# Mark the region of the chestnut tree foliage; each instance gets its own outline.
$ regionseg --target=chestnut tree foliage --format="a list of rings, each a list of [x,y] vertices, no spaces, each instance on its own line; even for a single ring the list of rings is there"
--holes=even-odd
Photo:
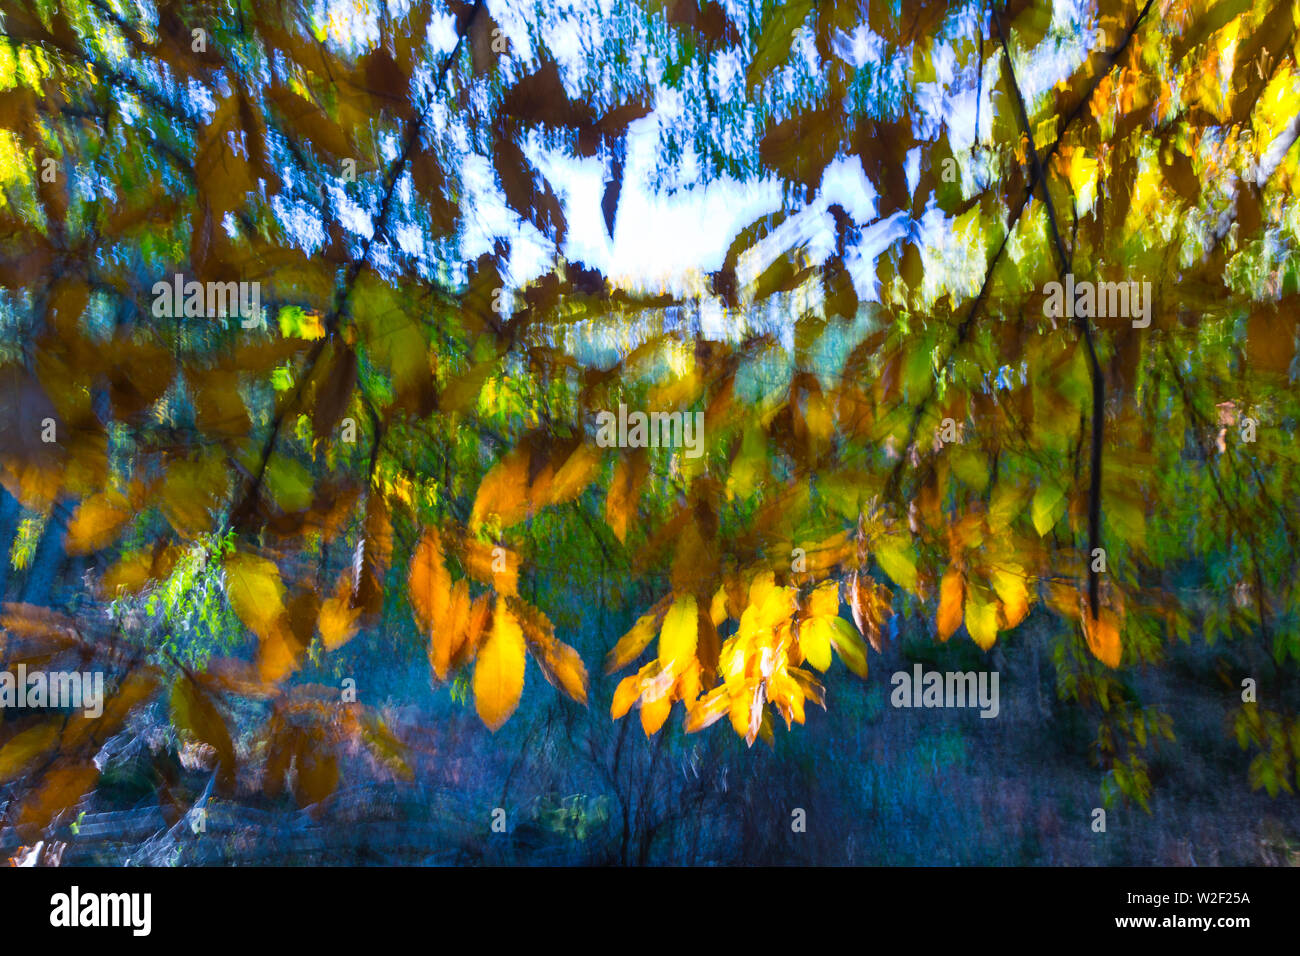
[[[586,706],[591,668],[617,672],[611,719],[772,740],[828,702],[820,674],[841,665],[868,681],[871,659],[902,625],[988,649],[1032,617],[1055,631],[1057,690],[1097,720],[1096,754],[1117,792],[1147,802],[1146,752],[1172,723],[1123,684],[1124,673],[1159,665],[1173,641],[1243,641],[1254,671],[1225,675],[1225,695],[1256,679],[1259,702],[1240,704],[1234,733],[1254,754],[1250,782],[1274,793],[1300,785],[1300,591],[1297,587],[1296,209],[1300,10],[1292,0],[1104,0],[1079,5],[931,0],[620,0],[562,8],[464,0],[311,3],[300,0],[7,0],[0,43],[0,396],[5,666],[107,672],[104,716],[10,715],[0,732],[0,783],[20,785],[5,822],[33,834],[97,785],[96,753],[136,709],[165,699],[178,732],[213,749],[218,788],[255,769],[262,789],[314,804],[337,788],[342,749],[364,745],[402,774],[402,748],[372,709],[294,675],[387,627],[417,631],[435,681],[461,681],[485,725],[501,728],[526,694],[560,693]],[[657,155],[647,188],[669,192],[686,162],[710,183],[776,184],[781,206],[737,233],[718,260],[656,288],[566,257],[572,211],[542,155],[606,164],[600,218],[609,234],[639,228],[620,209],[632,135],[649,127]],[[577,602],[599,568],[634,581],[642,616],[596,660],[578,654],[535,581],[541,569],[566,576]],[[595,416],[620,407],[703,415],[703,449],[599,446]],[[261,315],[158,315],[154,283],[259,283]],[[1149,284],[1148,315],[1052,314],[1045,286],[1076,282]],[[826,169],[847,164],[865,179],[866,212],[823,195]],[[544,253],[541,273],[515,281],[510,259],[525,235]],[[236,747],[233,720],[252,702],[263,747]],[[486,225],[475,182],[503,197],[510,223]],[[559,30],[578,38],[562,59],[550,51]],[[570,526],[596,547],[556,547]]]

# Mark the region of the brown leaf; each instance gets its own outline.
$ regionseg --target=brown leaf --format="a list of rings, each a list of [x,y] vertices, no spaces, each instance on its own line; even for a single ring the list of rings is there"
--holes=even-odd
[[[171,718],[174,725],[192,734],[196,739],[213,747],[217,754],[219,783],[226,788],[233,787],[236,761],[234,746],[224,719],[206,692],[187,676],[181,675],[174,686],[171,697]]]
[[[547,680],[577,702],[586,705],[588,694],[588,675],[580,657],[572,647],[556,639],[551,621],[539,610],[518,599],[508,599],[508,605],[515,615],[523,631],[528,647]]]
[[[636,449],[621,457],[616,464],[606,500],[605,521],[620,541],[626,541],[629,523],[636,514],[636,509],[642,488],[649,472],[649,461],[647,452],[643,449]]]
[[[286,120],[295,139],[308,142],[328,159],[335,162],[355,155],[357,151],[344,129],[328,117],[319,107],[295,93],[277,80],[265,88],[266,96]]]
[[[327,374],[317,389],[315,409],[313,415],[313,436],[319,441],[329,436],[351,402],[353,391],[356,385],[358,368],[356,354],[351,348],[343,347],[334,357]]]

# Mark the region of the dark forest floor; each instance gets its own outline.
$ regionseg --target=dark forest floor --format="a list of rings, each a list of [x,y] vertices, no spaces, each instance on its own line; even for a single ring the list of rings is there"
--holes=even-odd
[[[205,795],[210,774],[183,769],[159,713],[132,729],[105,784],[85,802],[78,822],[65,819],[53,837],[68,846],[62,850],[62,864],[827,864],[827,865],[1300,865],[1300,798],[1250,791],[1247,754],[1228,733],[1236,700],[1206,661],[1190,649],[1176,649],[1170,666],[1134,678],[1145,701],[1173,714],[1176,740],[1150,752],[1154,790],[1149,811],[1120,802],[1107,809],[1105,832],[1093,832],[1103,773],[1089,759],[1092,726],[1074,706],[1057,701],[1041,649],[1026,638],[1019,647],[997,648],[984,665],[1000,671],[1001,714],[982,720],[976,710],[894,709],[889,703],[890,674],[910,667],[917,648],[894,645],[874,658],[867,682],[832,672],[828,681],[828,711],[810,708],[807,725],[778,733],[774,748],[760,742],[750,750],[723,722],[698,735],[684,736],[676,714],[663,732],[648,741],[634,713],[611,722],[607,705],[615,680],[597,678],[589,711],[562,700],[531,671],[524,707],[498,734],[489,734],[470,708],[430,685],[423,669],[377,669],[361,682],[362,698],[383,712],[407,747],[408,779],[398,779],[361,750],[345,761],[340,789],[331,798],[305,810],[258,794],[257,780],[244,779],[233,796]],[[206,805],[205,833],[157,799],[159,766],[173,770],[176,806]],[[921,648],[927,666],[964,669],[969,650]],[[403,697],[367,699],[365,686],[407,688]],[[6,833],[6,856],[17,847]]]

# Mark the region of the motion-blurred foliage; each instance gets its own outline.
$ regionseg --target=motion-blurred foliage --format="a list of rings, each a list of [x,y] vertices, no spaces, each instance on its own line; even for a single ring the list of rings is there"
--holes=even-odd
[[[372,709],[294,674],[389,625],[418,627],[436,681],[459,682],[490,729],[509,721],[533,672],[585,705],[591,666],[565,639],[564,604],[538,588],[542,570],[565,578],[577,603],[599,568],[624,568],[643,614],[602,663],[620,673],[611,716],[636,713],[647,736],[674,718],[695,732],[724,719],[749,743],[802,723],[835,659],[861,678],[901,617],[933,620],[934,636],[989,648],[1033,614],[1055,623],[1057,687],[1098,719],[1095,754],[1123,794],[1147,802],[1147,750],[1171,723],[1122,684],[1126,670],[1159,665],[1171,640],[1248,641],[1255,674],[1271,684],[1236,720],[1254,784],[1274,793],[1300,785],[1300,727],[1294,706],[1300,635],[1296,562],[1296,206],[1300,90],[1294,1],[1102,0],[1074,11],[1044,3],[638,0],[521,13],[505,2],[8,1],[0,44],[0,459],[6,491],[5,666],[101,668],[110,676],[103,718],[9,714],[0,729],[0,780],[24,785],[6,821],[32,835],[98,784],[97,752],[137,708],[166,699],[176,731],[205,747],[220,789],[253,770],[262,790],[315,804],[339,786],[341,753],[359,744],[402,774],[402,748]],[[708,181],[780,183],[782,207],[739,232],[718,262],[656,288],[565,258],[571,209],[541,156],[606,163],[600,216],[609,234],[639,228],[619,211],[633,127],[656,136],[653,182],[665,190],[688,158]],[[600,447],[595,418],[618,407],[703,415],[704,450]],[[1151,285],[1149,327],[1122,316],[1050,318],[1043,286],[1065,278]],[[260,284],[260,315],[161,314],[154,302],[177,281]],[[845,160],[864,174],[876,198],[866,217],[822,195],[825,170]],[[513,282],[510,256],[524,234],[547,250],[543,274]],[[503,196],[513,222],[497,230],[472,196],[479,180]],[[578,802],[545,810],[561,830],[607,811]],[[254,746],[233,725],[245,701],[260,706]],[[580,38],[562,68],[547,47],[560,28]],[[599,548],[551,546],[576,527]],[[83,578],[57,580],[67,555]]]

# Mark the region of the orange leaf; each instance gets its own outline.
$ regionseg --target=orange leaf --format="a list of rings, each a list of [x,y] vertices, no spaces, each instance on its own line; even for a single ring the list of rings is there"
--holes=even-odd
[[[480,484],[472,510],[470,524],[472,529],[477,530],[493,515],[497,516],[500,528],[504,529],[524,518],[528,512],[529,456],[524,449],[515,449],[490,469]]]
[[[962,618],[962,605],[964,585],[961,573],[954,567],[950,567],[945,573],[941,583],[939,608],[937,618],[938,633],[941,640],[946,641],[960,626]]]
[[[69,554],[86,554],[100,549],[112,543],[121,527],[132,515],[129,503],[123,495],[115,491],[107,491],[84,499],[68,525],[67,549]]]
[[[317,626],[323,642],[327,650],[335,650],[350,641],[357,634],[360,609],[351,607],[350,596],[350,589],[346,575],[340,579],[334,595],[321,603]]]
[[[573,451],[556,473],[548,489],[545,502],[538,502],[535,504],[561,504],[576,498],[592,480],[601,460],[600,451],[582,443]]]
[[[640,696],[641,682],[639,675],[630,675],[622,680],[617,687],[613,696],[611,707],[611,718],[616,719],[623,717]]]
[[[408,579],[408,592],[414,614],[422,630],[427,634],[439,630],[447,615],[451,598],[451,577],[445,566],[439,535],[435,529],[430,528],[426,531],[412,559]]]
[[[467,580],[458,581],[452,590],[446,615],[432,630],[429,647],[430,664],[439,680],[446,680],[452,669],[452,664],[466,639],[470,615],[470,603]]]
[[[587,673],[579,655],[573,648],[555,638],[553,626],[547,617],[539,610],[518,599],[509,599],[507,603],[516,616],[524,633],[529,648],[547,680],[554,686],[558,687],[574,700],[585,705],[587,701],[588,683]]]
[[[625,541],[630,520],[634,517],[642,486],[648,474],[649,462],[646,452],[638,449],[617,462],[606,500],[605,521],[620,541]]]
[[[466,572],[476,580],[489,585],[498,593],[507,596],[513,596],[517,593],[519,562],[519,555],[510,549],[471,538],[465,541],[463,559]]]
[[[658,699],[651,701],[643,701],[640,710],[640,717],[643,729],[647,737],[653,736],[662,726],[669,715],[672,705],[672,698],[666,695]]]
[[[1120,621],[1116,613],[1103,607],[1099,618],[1095,618],[1086,609],[1083,614],[1083,624],[1084,634],[1090,651],[1099,660],[1108,667],[1113,669],[1119,666],[1122,654],[1122,644],[1119,631]]]
[[[687,733],[693,733],[708,727],[730,711],[731,704],[726,685],[724,684],[715,688],[708,694],[696,702],[688,711],[684,728]]]

